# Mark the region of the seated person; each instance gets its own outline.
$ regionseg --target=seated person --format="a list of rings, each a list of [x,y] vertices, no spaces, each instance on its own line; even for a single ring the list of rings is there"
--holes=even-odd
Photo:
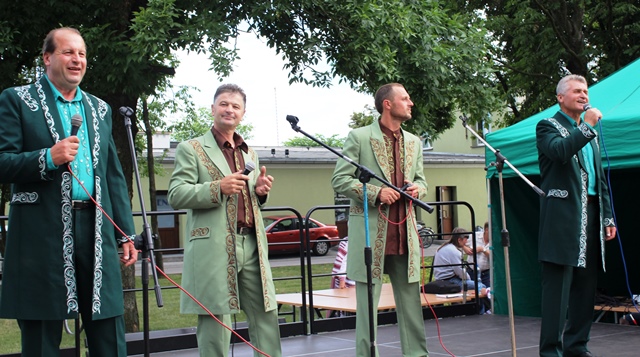
[[[340,242],[334,262],[334,266],[332,270],[331,288],[336,289],[351,288],[355,287],[355,282],[346,276],[347,259],[348,249],[348,237],[345,237],[344,240]],[[341,311],[327,310],[326,315],[328,317],[346,316],[350,314]]]
[[[454,265],[463,263],[463,251],[467,254],[472,251],[465,245],[469,237],[465,229],[457,227],[452,232],[450,240],[446,243],[439,247],[434,256],[434,276],[436,280],[446,280],[458,284],[461,290],[465,289],[471,290],[475,290],[475,281],[471,279],[466,270],[460,265]],[[481,295],[486,294],[486,286],[478,281],[478,289]],[[482,309],[480,314],[484,314],[487,305],[485,301],[481,305]],[[441,265],[452,265],[450,266],[439,266]]]
[[[480,270],[480,281],[488,288],[491,286],[490,281],[490,263],[491,247],[489,227],[488,222],[485,222],[483,230],[476,233],[476,246],[477,264],[474,265]],[[474,263],[473,254],[468,254],[468,262]],[[472,250],[471,240],[467,239],[467,246]],[[473,270],[472,269],[468,269],[469,274],[472,274]]]
[[[347,262],[348,246],[348,237],[345,237],[343,241],[341,241],[338,247],[338,251],[335,258],[332,273],[331,288],[335,289],[339,288],[339,289],[355,287],[355,282],[352,280],[347,278],[346,273]]]

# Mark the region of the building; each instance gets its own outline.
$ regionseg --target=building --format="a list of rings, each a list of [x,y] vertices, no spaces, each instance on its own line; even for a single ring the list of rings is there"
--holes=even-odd
[[[425,175],[429,186],[429,191],[426,202],[464,201],[469,203],[475,214],[475,226],[483,225],[488,216],[484,146],[477,143],[477,139],[464,128],[461,122],[456,122],[455,126],[441,135],[432,145],[426,144],[423,151]],[[310,147],[252,147],[259,154],[260,162],[275,179],[267,207],[291,207],[304,215],[315,206],[329,206],[348,203],[336,195],[331,186],[331,178],[338,156],[324,148]],[[441,205],[431,214],[418,209],[418,218],[439,233],[447,233],[457,226],[471,229],[471,213],[468,207],[461,205]],[[168,134],[154,138],[155,156],[163,156],[162,164],[165,174],[156,176],[158,210],[172,210],[167,201],[167,190],[174,163],[175,142],[170,142]],[[186,220],[184,215],[165,215],[158,219],[163,248],[181,247],[182,226]],[[344,217],[339,210],[327,209],[313,212],[311,216],[327,224],[332,224]],[[148,181],[143,179],[143,189],[147,202],[145,206],[149,209],[148,196]],[[140,207],[138,197],[133,198],[133,211],[139,211]],[[276,213],[287,214],[287,210]]]

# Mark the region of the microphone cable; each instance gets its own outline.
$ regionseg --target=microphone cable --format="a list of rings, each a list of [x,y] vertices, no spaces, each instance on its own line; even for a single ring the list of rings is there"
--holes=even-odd
[[[603,149],[607,163],[606,181],[609,193],[609,197],[610,201],[614,224],[616,228],[616,233],[618,245],[620,250],[621,258],[623,265],[626,287],[631,301],[637,312],[640,312],[640,308],[638,307],[637,302],[633,297],[633,293],[631,290],[628,269],[625,256],[624,251],[622,244],[620,230],[617,224],[617,217],[616,217],[613,193],[610,176],[611,171],[611,167],[610,158],[606,147],[602,125],[601,120],[598,120],[598,127],[602,144]]]
[[[228,330],[257,353],[263,356],[269,357],[269,355],[260,350],[244,338],[230,327],[226,325],[221,321],[207,308],[190,293],[179,284],[172,279],[162,270],[156,265],[153,267],[172,284],[187,295],[190,298],[199,306],[211,317],[222,326]],[[129,242],[133,243],[137,254],[137,250],[135,248],[135,244],[132,240],[130,236],[123,232],[123,231],[113,220],[107,213],[95,200],[72,170],[71,165],[67,162],[67,167],[69,171],[90,199],[102,213],[112,224],[117,231],[129,240]]]

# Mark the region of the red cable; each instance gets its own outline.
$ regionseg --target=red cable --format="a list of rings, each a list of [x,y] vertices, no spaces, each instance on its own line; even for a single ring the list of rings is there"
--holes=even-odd
[[[218,319],[214,314],[185,289],[174,281],[163,271],[155,264],[155,269],[171,283],[182,291],[205,311],[217,322],[222,326],[231,332],[242,341],[258,353],[264,356],[269,357],[269,355],[257,348],[231,328]],[[108,219],[117,230],[132,243],[134,243],[129,236],[125,233],[120,228],[95,200],[72,170],[69,163],[67,166],[69,171],[79,184],[81,188],[85,191],[87,195],[96,206]]]
[[[439,342],[442,347],[451,357],[457,357],[446,348],[442,339],[438,318],[431,304],[430,304],[424,291],[421,287],[421,293],[427,303],[427,305],[433,314],[436,325],[438,337]],[[382,205],[378,206],[379,214],[383,217],[385,221],[391,224],[398,225],[403,224],[412,214],[412,201],[409,201],[409,207],[408,211],[409,213],[402,221],[397,223],[391,221],[383,214],[381,209]],[[421,262],[424,262],[424,251],[425,250],[421,249]],[[421,286],[424,287],[424,276],[421,272]]]

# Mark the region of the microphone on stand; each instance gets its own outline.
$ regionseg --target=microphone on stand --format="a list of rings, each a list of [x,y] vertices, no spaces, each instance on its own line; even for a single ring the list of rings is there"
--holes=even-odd
[[[81,115],[76,113],[71,118],[71,127],[72,125],[70,137],[71,136],[77,136],[78,131],[81,125],[82,125],[83,119]]]

